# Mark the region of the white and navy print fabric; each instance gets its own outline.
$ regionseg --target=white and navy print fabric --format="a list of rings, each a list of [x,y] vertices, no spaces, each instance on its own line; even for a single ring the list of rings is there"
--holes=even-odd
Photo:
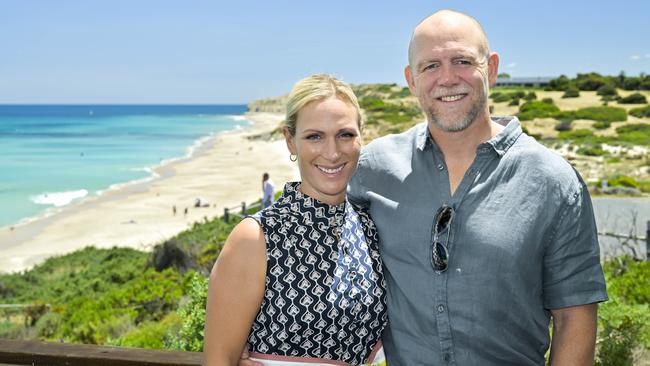
[[[248,339],[250,351],[261,354],[327,359],[354,365],[365,363],[377,344],[387,320],[384,278],[382,274],[382,263],[379,255],[377,230],[367,212],[347,201],[339,205],[328,205],[299,192],[300,182],[287,183],[280,199],[271,206],[252,216],[263,228],[267,245],[267,267],[265,296]]]

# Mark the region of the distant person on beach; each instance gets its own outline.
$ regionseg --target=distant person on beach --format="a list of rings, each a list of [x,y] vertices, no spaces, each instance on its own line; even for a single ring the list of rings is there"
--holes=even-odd
[[[387,322],[385,299],[386,293],[376,227],[366,211],[350,203],[346,197],[346,187],[356,168],[361,146],[361,116],[358,101],[349,85],[328,75],[313,75],[298,82],[289,95],[284,133],[291,161],[297,161],[302,181],[287,183],[281,196],[276,202],[254,215],[243,219],[232,231],[212,270],[208,295],[204,350],[206,365],[238,365],[244,349],[251,354],[249,362],[266,365],[312,364],[317,365],[359,365],[372,361],[381,346],[380,336]]]
[[[265,172],[263,175],[262,185],[263,197],[263,208],[270,206],[273,202],[274,195],[274,191],[275,187],[273,182],[270,178],[269,174]]]

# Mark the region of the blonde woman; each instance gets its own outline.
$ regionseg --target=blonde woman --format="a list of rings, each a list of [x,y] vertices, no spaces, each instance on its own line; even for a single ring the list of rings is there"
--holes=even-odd
[[[237,365],[244,349],[248,349],[251,359],[266,365],[358,365],[371,361],[381,345],[380,335],[387,322],[384,280],[375,226],[367,212],[346,200],[346,187],[356,168],[361,146],[361,117],[358,102],[349,85],[329,75],[313,75],[297,82],[289,96],[284,134],[291,159],[298,164],[302,181],[287,183],[281,197],[269,207],[242,221],[232,231],[212,271],[210,282],[207,309],[204,352],[207,365]]]

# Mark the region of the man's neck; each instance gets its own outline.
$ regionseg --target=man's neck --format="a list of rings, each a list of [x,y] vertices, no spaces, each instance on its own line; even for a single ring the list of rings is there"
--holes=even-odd
[[[429,122],[428,127],[432,137],[443,154],[449,173],[450,193],[453,195],[465,174],[465,173],[475,159],[477,146],[491,139],[504,129],[504,127],[491,121],[487,113],[484,118],[479,119],[473,122],[469,127],[462,131],[454,132],[447,132],[441,130]]]

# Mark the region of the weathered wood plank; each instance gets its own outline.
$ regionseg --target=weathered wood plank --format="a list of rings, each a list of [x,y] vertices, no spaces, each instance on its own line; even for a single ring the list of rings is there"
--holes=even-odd
[[[91,365],[104,366],[133,366],[137,365],[148,366],[197,366],[202,364],[202,352],[185,352],[119,347],[85,345],[32,341],[25,341],[0,339],[0,363],[5,363],[18,365],[83,366]]]

